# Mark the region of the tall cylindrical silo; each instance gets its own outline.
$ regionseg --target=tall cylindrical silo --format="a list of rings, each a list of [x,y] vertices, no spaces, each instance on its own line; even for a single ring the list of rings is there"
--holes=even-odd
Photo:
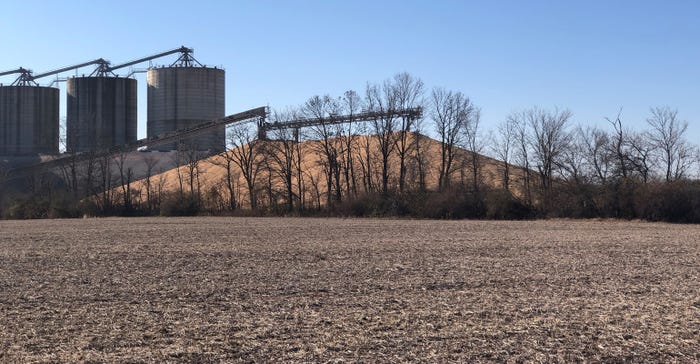
[[[0,86],[0,155],[7,156],[16,156],[42,154],[57,154],[59,150],[59,89],[50,87],[28,86]]]
[[[67,150],[71,152],[80,152],[105,149],[134,142],[137,140],[137,81],[132,78],[104,77],[76,77],[67,79]]]
[[[200,123],[225,116],[225,73],[222,69],[203,67],[172,67],[151,68],[147,73],[148,109],[147,131],[148,137],[155,137],[170,132],[194,126]],[[164,151],[174,150],[179,148],[186,149],[221,151],[225,149],[225,127],[221,126],[215,130],[181,141],[179,146],[174,143],[157,146],[153,149]]]

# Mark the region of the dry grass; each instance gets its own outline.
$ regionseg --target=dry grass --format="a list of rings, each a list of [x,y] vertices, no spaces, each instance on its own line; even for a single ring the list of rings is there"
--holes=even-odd
[[[22,221],[0,222],[0,362],[371,362],[586,361],[700,362],[700,227],[631,222],[579,221],[502,222],[257,218],[112,219]]]

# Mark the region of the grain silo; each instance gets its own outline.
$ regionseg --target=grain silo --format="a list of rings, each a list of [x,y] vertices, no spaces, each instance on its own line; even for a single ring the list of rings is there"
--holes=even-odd
[[[225,116],[225,73],[222,69],[199,66],[180,66],[152,68],[147,72],[147,117],[147,133],[149,138],[154,137],[178,130],[188,128],[198,124]],[[157,146],[155,149],[165,151],[179,149],[190,149],[218,151],[225,150],[225,126],[220,128],[182,141],[179,146],[174,143]]]
[[[116,146],[132,143],[137,140],[137,84],[136,79],[102,76],[92,77],[75,77],[67,79],[67,150],[71,152],[80,152],[107,149]]]
[[[43,154],[57,154],[59,149],[59,92],[58,88],[23,85],[16,86],[0,86],[0,155],[7,156],[17,156]]]

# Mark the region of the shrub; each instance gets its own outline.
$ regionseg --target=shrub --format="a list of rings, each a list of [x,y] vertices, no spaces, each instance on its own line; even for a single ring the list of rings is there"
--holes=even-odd
[[[160,210],[160,216],[196,216],[200,211],[200,206],[199,199],[189,194],[179,195],[181,194],[176,193],[165,195],[161,203]]]
[[[641,209],[643,218],[652,221],[660,221],[684,223],[695,223],[700,222],[700,185],[696,182],[679,181],[675,182],[647,186],[645,193],[646,200]],[[639,197],[640,193],[637,200],[644,200]]]
[[[49,201],[43,199],[27,198],[18,198],[11,202],[5,213],[4,218],[13,219],[36,219],[48,217],[49,206]]]
[[[485,196],[486,218],[491,219],[525,219],[533,217],[533,211],[526,205],[512,195],[509,191],[501,189],[488,190]]]
[[[479,218],[486,217],[486,208],[483,193],[466,191],[459,189],[448,189],[444,191],[430,193],[426,195],[422,209],[423,215],[419,217],[441,219]]]

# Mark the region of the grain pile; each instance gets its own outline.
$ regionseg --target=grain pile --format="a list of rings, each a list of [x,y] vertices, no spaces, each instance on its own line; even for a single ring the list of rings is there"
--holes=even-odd
[[[172,168],[173,160],[178,158],[175,154],[163,159],[156,170],[167,169],[150,178],[153,189],[160,189],[164,192],[191,191],[207,192],[215,189],[228,200],[226,159],[223,154],[215,155],[201,160],[196,163],[185,163],[191,157],[184,151],[179,157],[179,167]],[[305,202],[310,205],[313,201],[313,185],[319,185],[320,193],[324,193],[325,170],[326,161],[318,141],[309,140],[300,142],[299,149]],[[372,184],[378,189],[381,184],[381,159],[378,153],[379,146],[376,137],[354,136],[353,168],[355,172],[357,185],[362,189],[362,164],[366,159],[365,144],[370,146]],[[420,144],[425,172],[426,186],[427,190],[437,190],[441,151],[439,141],[421,135]],[[480,181],[483,185],[498,188],[503,188],[503,162],[483,155],[479,155]],[[452,185],[472,185],[470,152],[456,147],[451,176]],[[412,146],[407,157],[407,176],[409,189],[417,189],[418,180],[415,153],[416,134],[409,134],[407,143]],[[236,200],[242,203],[242,207],[248,207],[249,195],[245,187],[246,182],[239,167],[232,163],[231,168],[232,179],[237,191]],[[264,163],[264,154],[260,153],[257,159],[260,166],[255,183],[258,190],[262,190],[268,180],[269,172],[265,167],[272,165],[273,170],[279,169],[270,158]],[[398,190],[399,158],[395,150],[390,156],[388,163],[389,167],[390,188]],[[512,164],[509,171],[511,192],[517,195],[521,194],[521,181],[524,171]],[[142,179],[131,183],[130,187],[136,195],[136,200],[147,201],[146,180]],[[273,172],[270,183],[278,191],[284,191],[284,185],[277,172]],[[331,139],[338,151],[341,164],[346,162],[341,139]],[[275,150],[275,141],[258,141],[260,149]],[[297,187],[297,176],[295,168],[292,184]],[[118,187],[113,190],[117,195],[121,193],[123,187]],[[347,188],[343,179],[343,191]]]

